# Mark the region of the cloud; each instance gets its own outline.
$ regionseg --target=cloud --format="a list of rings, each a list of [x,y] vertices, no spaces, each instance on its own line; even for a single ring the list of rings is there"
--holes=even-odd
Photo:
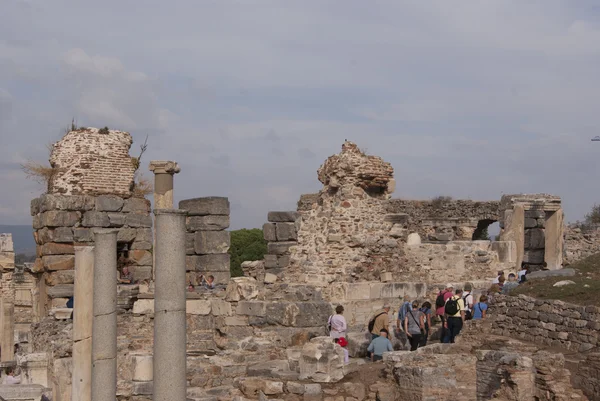
[[[183,0],[176,6],[157,0],[149,0],[143,10],[133,3],[109,0],[102,2],[7,2],[0,17],[0,137],[10,139],[10,145],[0,147],[0,160],[47,159],[46,143],[57,140],[73,116],[82,125],[129,129],[138,145],[148,135],[148,150],[144,159],[176,159],[183,168],[176,178],[176,198],[217,195],[228,196],[235,207],[231,227],[261,227],[268,210],[293,209],[300,194],[320,190],[315,171],[326,157],[338,152],[345,138],[392,163],[396,171],[398,197],[426,198],[442,194],[477,199],[497,199],[505,192],[551,192],[562,196],[568,219],[581,218],[600,196],[595,180],[600,172],[595,145],[588,140],[600,130],[596,107],[600,102],[598,66],[600,62],[600,11],[593,0],[570,2],[566,0],[429,2],[373,1],[367,9],[359,0],[348,0],[342,8],[332,2],[286,2],[261,0],[249,5],[231,1],[198,2]],[[0,215],[0,222],[30,222],[24,203],[37,192],[14,168],[4,179],[0,205],[16,212]]]

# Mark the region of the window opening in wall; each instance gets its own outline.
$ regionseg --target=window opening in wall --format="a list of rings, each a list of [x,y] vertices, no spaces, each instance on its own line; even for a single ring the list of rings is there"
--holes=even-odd
[[[484,219],[479,221],[475,230],[472,237],[472,240],[491,240],[494,238],[489,235],[489,228],[492,224],[497,223],[495,220],[488,219]],[[499,233],[499,227],[498,230]]]

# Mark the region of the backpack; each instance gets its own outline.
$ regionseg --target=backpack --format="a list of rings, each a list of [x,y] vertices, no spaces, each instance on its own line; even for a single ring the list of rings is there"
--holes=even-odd
[[[445,304],[445,313],[448,315],[452,316],[458,313],[460,310],[458,303],[458,299],[454,299],[454,296],[453,298],[449,298]]]
[[[445,303],[444,296],[444,294],[441,290],[437,297],[435,303],[436,308],[444,307]]]
[[[471,295],[470,291],[467,295],[462,298],[465,306],[465,320],[471,320],[473,316],[472,311],[470,310],[468,310],[467,298]]]
[[[368,326],[369,333],[370,331],[371,333],[374,327],[375,322],[378,317],[388,312],[383,312],[378,314],[377,314],[373,319],[369,321]]]
[[[331,320],[333,315],[331,315],[328,320],[327,329],[328,335],[331,331]]]

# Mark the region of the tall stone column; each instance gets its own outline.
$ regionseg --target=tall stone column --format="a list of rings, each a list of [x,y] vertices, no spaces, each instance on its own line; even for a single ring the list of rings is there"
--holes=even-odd
[[[73,315],[73,364],[72,387],[72,401],[91,401],[92,361],[92,339],[93,313],[93,298],[90,296],[93,294],[94,250],[94,246],[81,246],[75,248],[74,306]]]
[[[14,360],[14,303],[8,299],[3,299],[1,311],[2,315],[2,329],[0,345],[1,347],[1,360],[2,362]]]
[[[504,220],[504,229],[502,230],[501,239],[503,241],[514,241],[516,245],[516,267],[520,269],[524,256],[524,241],[525,219],[524,206],[517,203],[512,210],[505,211]]]
[[[548,269],[553,270],[562,268],[564,239],[563,232],[564,228],[563,223],[563,210],[561,209],[551,213],[546,212],[545,233],[545,252],[544,259],[547,264]]]
[[[186,212],[181,210],[155,210],[156,245],[155,249],[156,259],[155,271],[154,328],[153,379],[153,401],[186,401],[186,263],[185,256]]]
[[[173,202],[174,174],[179,173],[180,169],[177,163],[173,161],[151,161],[149,167],[150,171],[154,173],[155,177],[154,184],[154,209],[173,209]]]
[[[116,397],[117,351],[117,318],[116,311],[117,289],[117,229],[97,229],[95,233],[95,240],[93,283],[93,313],[92,348],[92,401],[115,401]]]

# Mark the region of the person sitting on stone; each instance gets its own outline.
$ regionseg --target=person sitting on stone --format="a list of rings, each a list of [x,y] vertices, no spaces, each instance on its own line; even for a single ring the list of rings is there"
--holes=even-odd
[[[512,290],[518,286],[519,284],[516,279],[516,277],[514,273],[510,273],[508,277],[508,281],[504,283],[503,287],[502,288],[502,292],[503,294],[507,294]]]
[[[500,278],[505,276],[503,271],[499,271],[497,272],[497,276],[492,282],[492,284],[499,284],[500,282]]]
[[[502,290],[504,286],[506,280],[504,276],[505,275],[503,275],[499,277],[499,283],[497,284],[499,288],[499,292],[502,292]]]
[[[340,338],[335,338],[334,340],[337,344],[341,346],[344,352],[344,364],[348,364],[349,362],[349,353],[347,349],[346,348],[348,344],[348,342],[345,337],[338,337]]]
[[[119,283],[124,284],[132,284],[133,282],[133,275],[129,270],[128,266],[124,266],[122,269],[119,280]]]
[[[336,314],[329,317],[328,321],[328,325],[330,328],[330,337],[335,338],[346,337],[347,323],[343,315],[344,310],[343,306],[339,305],[336,308]]]
[[[528,271],[528,269],[529,265],[524,262],[523,261],[520,272],[519,270],[517,274],[517,280],[520,284],[521,283],[527,280],[525,278]]]
[[[379,336],[373,339],[369,346],[367,350],[371,357],[371,361],[378,361],[383,359],[383,352],[393,351],[393,347],[389,339],[387,338],[389,333],[387,329],[383,328],[379,331]]]
[[[193,284],[191,283],[189,283],[188,288],[188,292],[195,292],[195,288]]]
[[[202,286],[207,289],[214,289],[215,287],[214,276],[212,275],[210,275],[206,277],[203,275],[200,276]]]
[[[7,385],[20,384],[21,382],[21,377],[20,373],[16,378],[15,372],[15,368],[13,367],[7,367],[5,373],[6,374],[4,379],[3,384]]]

